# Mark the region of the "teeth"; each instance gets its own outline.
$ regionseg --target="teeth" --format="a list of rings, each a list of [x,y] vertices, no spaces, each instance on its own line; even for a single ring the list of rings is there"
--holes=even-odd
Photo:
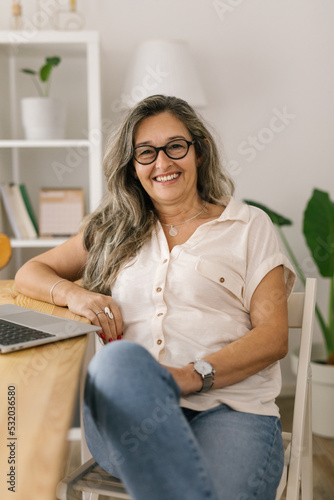
[[[156,180],[159,182],[164,182],[169,181],[178,177],[181,174],[176,173],[175,174],[164,176],[160,176],[156,177]]]

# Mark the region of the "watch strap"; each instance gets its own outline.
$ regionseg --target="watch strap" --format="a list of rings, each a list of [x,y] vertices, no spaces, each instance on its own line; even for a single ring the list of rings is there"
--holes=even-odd
[[[212,373],[204,376],[202,376],[203,381],[203,385],[200,391],[195,391],[199,393],[209,391],[213,385],[214,381],[214,374]]]

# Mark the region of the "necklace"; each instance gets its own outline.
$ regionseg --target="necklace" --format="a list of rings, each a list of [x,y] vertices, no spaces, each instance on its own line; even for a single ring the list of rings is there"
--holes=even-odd
[[[183,222],[174,224],[170,224],[162,223],[161,221],[161,224],[165,226],[170,227],[169,234],[172,236],[177,236],[178,232],[178,230],[175,226],[181,225],[186,223],[196,218],[203,213],[207,205],[207,203],[206,201],[203,207],[200,212],[197,213],[197,214]]]

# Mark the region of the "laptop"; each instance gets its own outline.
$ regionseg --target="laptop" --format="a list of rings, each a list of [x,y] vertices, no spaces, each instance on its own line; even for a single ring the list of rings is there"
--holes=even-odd
[[[0,353],[2,354],[46,344],[82,335],[101,330],[101,327],[51,315],[15,305],[10,304],[8,305],[0,305]]]

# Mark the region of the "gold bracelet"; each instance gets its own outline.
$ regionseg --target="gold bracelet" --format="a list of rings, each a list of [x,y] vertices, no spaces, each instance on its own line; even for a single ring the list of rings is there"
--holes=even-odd
[[[51,287],[50,292],[51,303],[54,305],[56,305],[53,299],[53,291],[56,285],[63,281],[66,281],[66,279],[61,279],[59,280]]]

